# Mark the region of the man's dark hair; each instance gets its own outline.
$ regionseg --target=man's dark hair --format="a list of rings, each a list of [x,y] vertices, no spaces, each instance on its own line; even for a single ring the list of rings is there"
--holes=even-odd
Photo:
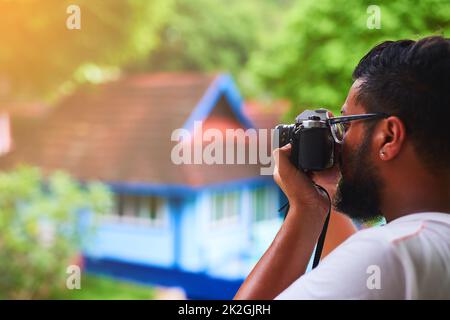
[[[358,90],[357,99],[365,108],[367,112],[383,112],[400,118],[405,125],[408,139],[410,138],[417,153],[430,169],[444,169],[448,170],[450,162],[450,39],[437,36],[432,36],[416,41],[410,40],[388,41],[381,43],[375,47],[363,57],[353,72],[353,80],[360,79],[362,83]]]

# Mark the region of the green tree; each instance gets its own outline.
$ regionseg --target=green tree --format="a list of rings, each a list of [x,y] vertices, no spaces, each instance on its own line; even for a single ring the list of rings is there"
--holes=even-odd
[[[70,265],[80,249],[89,239],[95,225],[95,215],[109,209],[111,201],[109,191],[100,183],[91,183],[81,188],[74,180],[64,173],[56,172],[45,179],[38,169],[30,167],[20,167],[8,173],[0,173],[0,299],[40,299],[49,297],[65,288],[67,274],[66,269]]]
[[[385,1],[360,0],[356,1],[332,0],[301,0],[293,9],[286,28],[271,48],[253,56],[250,67],[261,90],[270,91],[273,96],[287,98],[292,102],[293,107],[287,117],[291,120],[295,114],[308,107],[324,106],[335,111],[339,110],[346,96],[351,83],[351,74],[358,61],[375,45],[385,40],[394,40],[404,38],[416,39],[426,35],[439,34],[449,35],[450,29],[450,2],[439,0],[427,0],[412,2],[407,0]],[[378,5],[381,10],[381,29],[368,29],[367,21],[373,13],[368,10],[369,5]]]
[[[149,60],[143,64],[135,64],[133,69],[168,70],[221,71],[231,72],[237,79],[245,77],[245,67],[252,53],[259,50],[265,46],[281,26],[284,15],[292,5],[292,0],[231,0],[227,1],[215,0],[174,0],[173,11],[159,34],[159,43],[157,48],[151,55]]]
[[[156,43],[157,31],[170,12],[171,0],[79,0],[75,1],[65,0],[18,0],[14,1],[0,0],[0,38],[2,42],[0,49],[0,90],[16,98],[22,96],[51,98],[71,88],[77,83],[89,81],[94,82],[99,81],[110,71],[115,71],[114,67],[119,67],[130,62],[147,56]],[[72,4],[78,5],[81,12],[81,29],[69,30],[66,26],[66,22],[70,15],[66,10]]]

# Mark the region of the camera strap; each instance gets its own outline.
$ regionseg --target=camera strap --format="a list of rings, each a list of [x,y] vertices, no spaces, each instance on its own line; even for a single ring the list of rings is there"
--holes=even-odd
[[[328,198],[329,202],[329,206],[327,216],[324,223],[322,230],[317,243],[313,261],[312,269],[314,269],[319,264],[324,244],[330,218],[331,210],[331,198],[327,191],[321,186],[316,184],[317,189],[318,188],[326,194]]]
[[[317,243],[314,255],[312,269],[316,268],[320,261],[321,256],[324,244],[330,218],[331,210],[331,198],[329,194],[322,186],[315,184],[315,186],[326,194],[328,198],[329,202],[329,207],[327,215],[321,232]],[[284,209],[287,209],[285,210],[284,219],[285,219],[288,213],[290,206],[289,207],[289,202],[288,202],[282,206],[278,211],[280,212]]]

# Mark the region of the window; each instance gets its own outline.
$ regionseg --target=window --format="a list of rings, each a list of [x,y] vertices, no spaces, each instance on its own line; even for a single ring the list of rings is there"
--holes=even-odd
[[[276,203],[277,195],[278,194],[274,194],[270,188],[266,187],[261,187],[252,191],[252,200],[253,218],[256,222],[274,219],[278,216],[278,211],[276,207],[277,201]]]
[[[228,192],[226,193],[216,193],[211,195],[211,222],[214,224],[218,224],[236,221],[239,215],[240,203],[240,192]]]
[[[116,203],[114,213],[115,218],[122,222],[129,223],[143,224],[155,226],[163,226],[167,220],[167,207],[165,198],[154,196],[146,196],[130,195],[116,194]]]
[[[126,217],[133,217],[137,214],[134,213],[138,210],[139,206],[139,199],[137,196],[133,196],[127,195],[128,196],[123,196],[123,211],[121,215],[121,216]]]
[[[165,221],[165,216],[164,211],[165,213],[164,199],[160,197],[146,197],[141,199],[139,208],[137,212],[139,217],[143,219],[147,219],[151,221],[153,225],[158,226],[163,225]]]

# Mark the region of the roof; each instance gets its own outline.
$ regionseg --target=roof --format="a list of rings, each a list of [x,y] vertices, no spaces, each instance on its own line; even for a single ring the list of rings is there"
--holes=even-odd
[[[256,128],[261,128],[270,129],[275,128],[275,126],[281,123],[283,115],[288,112],[290,106],[287,100],[278,100],[272,101],[265,103],[261,101],[251,100],[244,103],[244,112],[252,121]]]
[[[10,168],[19,163],[28,163],[42,168],[45,173],[61,169],[69,172],[80,180],[98,180],[117,185],[127,184],[131,186],[186,186],[197,187],[243,179],[260,178],[260,165],[174,165],[170,157],[171,151],[176,143],[170,140],[174,129],[185,128],[192,131],[195,121],[205,120],[204,126],[224,129],[231,127],[250,128],[254,126],[251,118],[244,113],[242,100],[230,76],[222,74],[210,75],[195,73],[158,73],[128,76],[113,82],[100,85],[89,91],[81,91],[65,99],[55,108],[33,126],[13,120],[13,151],[0,159],[0,168]]]

